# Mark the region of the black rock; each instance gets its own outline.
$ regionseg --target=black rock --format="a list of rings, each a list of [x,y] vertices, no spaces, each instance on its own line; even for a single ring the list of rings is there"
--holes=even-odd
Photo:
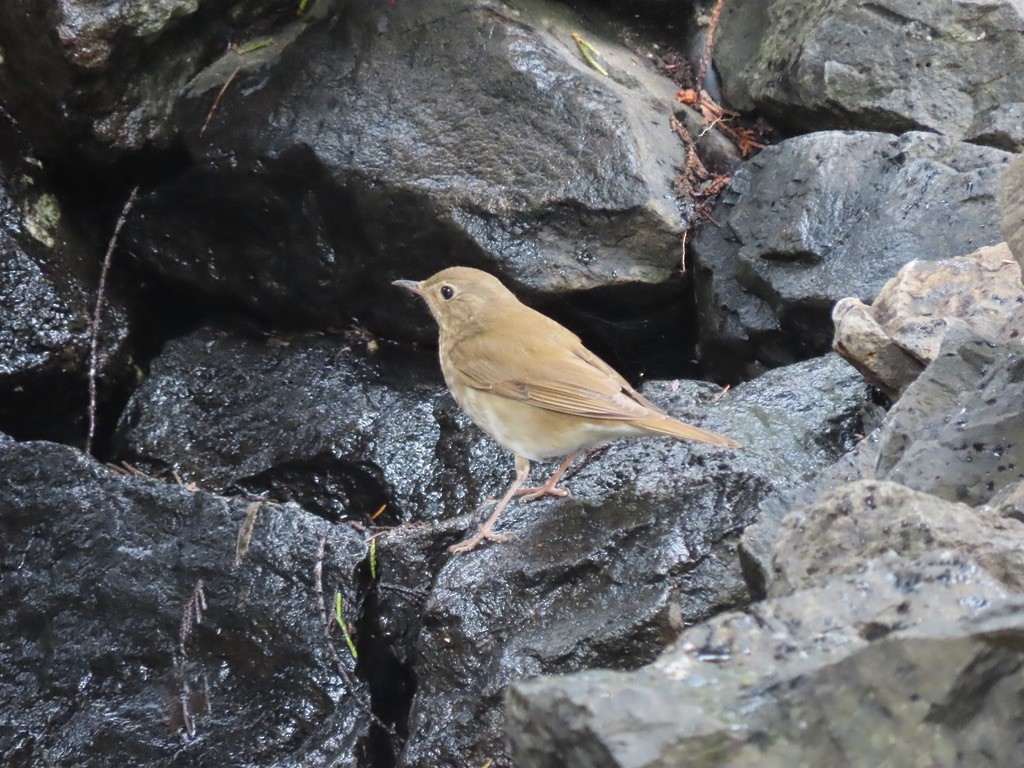
[[[869,303],[901,266],[914,259],[932,260],[961,255],[1001,240],[997,200],[1002,171],[1013,155],[929,134],[913,133],[898,137],[875,133],[822,132],[785,141],[762,152],[737,172],[712,217],[721,224],[703,223],[692,240],[696,269],[697,301],[701,318],[698,353],[712,375],[729,381],[749,375],[764,366],[778,366],[829,350],[833,335],[831,308],[840,298],[852,296]]]
[[[599,306],[605,322],[636,309],[638,296],[647,307],[682,298],[679,286],[659,287],[679,270],[682,223],[672,186],[682,147],[669,126],[676,88],[633,53],[601,38],[576,14],[560,4],[497,5],[476,0],[447,0],[433,3],[319,3],[323,16],[246,56],[231,51],[200,75],[176,110],[176,122],[194,161],[191,169],[144,195],[124,237],[140,263],[217,301],[233,303],[279,323],[348,324],[353,316],[370,329],[386,334],[431,328],[426,313],[394,311],[401,300],[389,284],[395,278],[421,279],[451,264],[483,267],[504,277],[514,288],[546,296],[615,287]],[[571,36],[576,31],[600,46],[608,77],[587,65]],[[231,81],[204,131],[205,118],[229,76]]]
[[[0,428],[21,439],[40,438],[83,441],[85,433],[92,318],[100,273],[88,239],[69,223],[60,200],[53,192],[32,182],[30,176],[0,172],[0,283]],[[98,384],[109,392],[109,385],[125,378],[128,367],[128,319],[122,296],[108,286],[101,331],[98,337],[96,368]]]
[[[0,690],[0,760],[7,766],[84,766],[143,765],[162,766],[361,765],[373,719],[359,702],[370,701],[363,683],[350,688],[354,664],[337,632],[326,638],[316,590],[319,568],[328,619],[333,617],[335,591],[344,594],[346,617],[357,621],[367,547],[363,537],[346,527],[335,527],[293,505],[257,505],[116,472],[67,447],[44,443],[19,443],[0,450]]]

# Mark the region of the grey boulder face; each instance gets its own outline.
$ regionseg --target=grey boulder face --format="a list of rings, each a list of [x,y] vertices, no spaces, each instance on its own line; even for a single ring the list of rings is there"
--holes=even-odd
[[[827,351],[834,336],[830,313],[837,300],[849,296],[870,302],[899,268],[913,259],[933,260],[957,256],[1000,240],[997,199],[1003,171],[1013,155],[929,134],[911,133],[898,137],[877,133],[824,132],[791,139],[765,150],[737,172],[712,217],[721,224],[703,223],[692,240],[700,322],[698,354],[712,376],[733,380],[772,367]]]
[[[338,636],[326,637],[316,592],[317,569],[328,601],[343,592],[348,618],[358,621],[360,573],[368,550],[360,533],[333,526],[294,505],[259,506],[144,478],[122,476],[67,446],[31,442],[6,445],[0,453],[0,488],[6,489],[0,511],[0,627],[0,752],[4,765],[98,768],[111,765],[188,766],[359,766],[372,721],[358,702],[369,698],[363,683],[351,690],[337,664],[343,664],[352,680],[354,665]]]
[[[528,768],[645,768],[747,766],[839,765],[863,768],[925,764],[1005,767],[1019,763],[1019,698],[1024,692],[1024,597],[1006,594],[981,569],[958,558],[937,556],[921,560],[886,559],[866,563],[857,574],[828,580],[817,587],[752,606],[747,612],[725,614],[686,631],[657,663],[632,674],[600,671],[527,681],[511,686],[506,697],[513,764]]]
[[[0,169],[4,176],[0,181],[0,424],[17,437],[43,437],[66,440],[79,439],[84,433],[82,420],[86,414],[91,322],[99,276],[89,242],[67,222],[58,198],[41,186],[12,179],[27,177]],[[127,314],[114,289],[109,288],[99,341],[102,354],[97,361],[97,375],[102,385],[123,376],[127,367]],[[49,413],[47,419],[38,418],[40,408]]]
[[[583,19],[554,3],[504,4],[447,0],[439,3],[323,3],[324,15],[251,55],[228,54],[197,77],[176,110],[177,126],[195,160],[194,168],[147,194],[125,232],[125,243],[147,267],[209,295],[231,299],[270,318],[324,324],[348,322],[353,315],[375,330],[427,328],[426,315],[396,312],[390,278],[422,278],[453,263],[489,268],[515,287],[548,293],[619,287],[630,295],[617,301],[621,311],[636,299],[630,289],[660,284],[679,270],[681,222],[672,186],[681,146],[669,126],[676,88],[670,80],[653,74],[645,61],[613,43],[599,43],[608,78],[586,64],[571,36],[576,31],[592,38]],[[203,131],[213,101],[237,67],[236,73]]]
[[[995,343],[963,328],[963,333],[947,333],[936,357],[907,389],[886,415],[882,425],[833,466],[823,471],[809,485],[777,495],[763,503],[756,523],[744,530],[742,546],[748,578],[759,593],[777,593],[773,583],[778,566],[773,553],[781,522],[791,511],[815,507],[827,493],[837,492],[847,483],[859,480],[886,480],[935,497],[936,510],[946,508],[945,501],[976,508],[997,503],[1024,479],[1024,421],[1021,404],[1024,371],[1021,346],[1014,343]],[[967,531],[953,535],[968,537]]]
[[[999,0],[989,3],[923,2],[896,0],[866,3],[855,0],[801,0],[767,3],[763,0],[741,0],[730,5],[721,26],[716,58],[727,102],[740,109],[760,111],[792,129],[804,131],[843,128],[893,131],[928,130],[1013,151],[1024,150],[1024,22],[1024,7],[1015,0]]]
[[[809,508],[797,508],[785,518],[774,547],[771,595],[783,595],[808,586],[814,586],[833,575],[854,574],[865,560],[896,552],[905,557],[919,557],[936,550],[963,553],[980,566],[1008,590],[1024,593],[1024,522],[1008,516],[1000,505],[973,507],[908,488],[892,481],[862,480],[846,484],[824,496]],[[1006,487],[1007,491],[1019,493],[1024,487],[1024,480]]]

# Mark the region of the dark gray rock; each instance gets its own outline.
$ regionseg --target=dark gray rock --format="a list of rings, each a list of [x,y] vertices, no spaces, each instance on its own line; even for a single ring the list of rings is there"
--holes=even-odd
[[[323,517],[367,520],[384,502],[390,506],[379,522],[435,518],[463,513],[508,479],[512,459],[475,429],[446,393],[435,356],[400,354],[388,346],[375,354],[357,351],[361,345],[338,336],[300,335],[291,337],[249,338],[206,330],[169,342],[126,408],[120,422],[121,458],[152,471],[173,471],[179,478],[207,489],[266,493],[277,501],[295,500]]]
[[[394,278],[421,278],[455,263],[490,269],[517,288],[549,294],[618,287],[596,304],[606,321],[635,310],[638,294],[647,307],[682,297],[678,286],[653,290],[679,270],[681,224],[672,184],[682,148],[669,125],[676,87],[669,79],[653,74],[642,59],[602,37],[574,12],[557,3],[495,4],[478,0],[448,0],[432,3],[324,3],[332,11],[296,37],[285,36],[251,55],[228,54],[197,77],[175,115],[195,165],[145,196],[125,232],[125,242],[141,263],[208,296],[234,301],[271,319],[288,323],[346,324],[353,318],[380,332],[430,327],[425,314],[395,312]],[[580,32],[600,49],[608,78],[584,62],[570,34]],[[239,68],[203,134],[200,129],[223,84]]]
[[[942,500],[978,506],[991,502],[1003,489],[1017,485],[1024,476],[1021,403],[1022,349],[1017,344],[997,344],[966,332],[962,338],[948,332],[937,356],[904,393],[885,417],[883,424],[834,465],[819,474],[812,483],[765,501],[757,522],[744,531],[742,545],[748,577],[760,595],[767,591],[773,577],[773,549],[782,518],[793,509],[813,506],[826,494],[849,482],[864,479],[891,480],[917,491],[932,494]]]
[[[268,25],[293,20],[295,4],[271,0],[237,0],[222,3],[205,0],[166,0],[126,4],[112,0],[11,0],[0,7],[0,100],[22,127],[22,138],[36,151],[47,156],[66,153],[79,162],[83,153],[109,158],[114,153],[167,145],[175,135],[170,110],[190,79],[228,45],[266,31]]]
[[[888,0],[867,4],[850,0],[804,0],[770,4],[760,0],[742,0],[729,4],[732,18],[753,18],[766,21],[759,29],[751,23],[724,23],[719,40],[722,55],[716,55],[727,100],[739,109],[760,111],[788,127],[801,131],[846,128],[893,131],[927,130],[978,141],[987,140],[1008,149],[1021,149],[1019,124],[1008,136],[999,126],[1008,125],[1024,104],[1024,83],[1018,75],[1024,68],[1024,10],[1013,0],[984,4],[922,3],[911,0]]]
[[[364,538],[347,527],[335,527],[293,505],[259,507],[248,533],[248,550],[240,545],[250,504],[143,478],[120,475],[68,447],[44,443],[18,443],[0,450],[0,761],[7,766],[99,766],[122,765],[183,766],[361,766],[372,721],[356,699],[369,700],[364,685],[350,690],[337,664],[344,665],[351,680],[354,666],[338,636],[326,639],[316,597],[314,571],[324,536],[327,544],[321,580],[332,610],[335,590],[345,594],[348,618],[356,621],[360,606],[360,570],[368,555]]]
[[[997,198],[1003,168],[1013,157],[1007,153],[918,132],[897,137],[873,133],[824,132],[789,140],[765,150],[739,171],[712,216],[721,226],[706,221],[691,241],[694,256],[698,307],[702,320],[699,333],[699,354],[714,376],[730,379],[749,375],[761,366],[775,366],[821,353],[830,347],[833,333],[830,312],[837,299],[850,296],[869,302],[902,265],[914,259],[932,260],[961,255],[1000,240]]]
[[[713,63],[718,74],[724,105],[747,112],[753,109],[753,101],[748,87],[749,79],[740,75],[756,60],[761,43],[770,23],[768,10],[772,0],[734,0],[723,4],[716,35],[713,53]]]
[[[507,695],[508,732],[513,760],[522,768],[637,768],[653,766],[744,766],[843,765],[855,768],[884,765],[948,765],[1009,766],[1017,763],[1020,747],[1017,700],[1024,692],[1024,597],[1007,595],[980,570],[955,558],[903,561],[897,558],[866,564],[860,573],[714,619],[687,631],[657,663],[634,673],[599,671],[515,683]]]
[[[90,350],[90,330],[99,273],[88,240],[68,222],[59,198],[21,173],[39,170],[32,165],[17,174],[0,172],[0,282],[0,427],[20,438],[81,439],[87,410],[87,380]],[[104,386],[124,376],[127,365],[127,313],[113,286],[107,292],[97,364],[98,380]]]
[[[892,439],[879,453],[878,476],[894,480],[914,489],[974,506],[986,503],[1001,489],[1024,478],[1024,350],[1019,347],[1009,356],[996,361],[981,377],[977,391],[960,391],[957,405],[945,412],[943,420],[927,430],[917,430],[909,444],[897,445]]]

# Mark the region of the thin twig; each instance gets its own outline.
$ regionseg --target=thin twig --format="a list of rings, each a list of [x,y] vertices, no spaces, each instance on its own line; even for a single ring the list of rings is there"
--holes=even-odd
[[[383,582],[377,582],[377,586],[381,589],[386,590],[393,591],[406,596],[414,598],[421,601],[427,599],[427,592],[395,584]]]
[[[240,64],[227,78],[215,99],[209,111],[199,132],[199,137],[204,134],[214,114],[226,91],[233,80],[241,69]]]
[[[194,625],[201,624],[203,613],[208,608],[205,599],[203,580],[197,580],[192,594],[189,599],[184,605],[179,630],[179,648],[182,658],[187,657],[187,647]]]
[[[236,548],[234,566],[237,568],[241,563],[249,549],[259,510],[265,504],[261,499],[250,504],[236,538]]]
[[[91,455],[95,435],[97,408],[97,377],[99,338],[106,293],[106,285],[113,254],[120,233],[135,202],[139,188],[135,185],[126,201],[117,220],[106,251],[102,265],[91,327],[88,387],[89,391],[89,408],[88,412],[89,424],[85,452]]]

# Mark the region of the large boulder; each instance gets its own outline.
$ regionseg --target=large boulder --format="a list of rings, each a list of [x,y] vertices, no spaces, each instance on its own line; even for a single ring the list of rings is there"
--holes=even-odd
[[[42,442],[7,444],[0,452],[0,619],[4,628],[0,651],[0,755],[7,766],[191,766],[218,765],[363,766],[374,724],[367,687],[354,673],[355,664],[337,631],[328,636],[323,622],[333,618],[335,593],[342,593],[346,617],[360,626],[367,547],[364,537],[346,526],[334,526],[294,505],[280,506],[226,498],[151,479],[117,473],[71,448]]]
[[[762,0],[741,0],[727,3],[715,56],[727,101],[739,109],[761,111],[791,129],[802,131],[844,128],[893,131],[928,130],[1013,151],[1024,150],[1024,83],[1018,74],[1024,70],[1024,9],[1017,0],[1002,0],[985,4],[938,1],[892,0],[866,4],[857,0],[797,0],[767,3]]]
[[[951,555],[918,559],[887,558],[865,564],[856,574],[828,579],[816,587],[755,605],[744,612],[726,614],[684,632],[671,650],[651,666],[632,673],[596,671],[561,677],[537,678],[513,685],[506,696],[512,757],[519,768],[641,768],[678,765],[782,768],[796,765],[873,767],[881,765],[932,765],[1011,766],[1018,762],[1017,702],[1024,693],[1024,596],[1010,596],[975,566]]]
[[[914,259],[933,260],[962,255],[982,246],[1000,242],[997,199],[1001,174],[1012,154],[920,132],[896,136],[877,133],[823,132],[788,140],[765,150],[737,172],[709,221],[701,225],[691,242],[696,269],[700,357],[714,375],[728,380],[750,375],[765,366],[781,365],[828,350],[834,333],[830,315],[834,303],[848,295],[869,303],[901,266]]]
[[[977,563],[1010,591],[1024,592],[1024,522],[1006,515],[1000,504],[975,508],[914,490],[893,481],[861,480],[841,486],[807,508],[797,507],[784,520],[773,550],[773,575],[771,593],[781,595],[809,586],[814,586],[833,575],[856,573],[864,561],[893,552],[908,558],[918,557],[934,550],[954,552]],[[1022,481],[1006,488],[1017,496],[1024,485]]]
[[[327,325],[359,322],[377,332],[431,328],[425,314],[394,311],[402,301],[388,283],[395,278],[422,278],[453,263],[482,267],[503,276],[512,287],[545,294],[615,288],[587,306],[606,320],[659,312],[683,298],[679,284],[660,286],[680,270],[682,221],[672,183],[683,151],[669,124],[676,86],[627,49],[604,39],[574,12],[554,2],[497,4],[470,0],[446,0],[432,3],[325,3],[333,11],[295,35],[283,35],[253,54],[228,53],[196,77],[174,117],[192,161],[190,169],[145,194],[125,232],[125,242],[141,264],[204,295],[233,302],[276,322]],[[607,77],[587,64],[571,35],[578,32],[598,47]],[[679,312],[670,321],[678,336],[683,317]]]
[[[123,3],[116,0],[8,0],[0,8],[0,100],[22,128],[21,137],[26,146],[47,157],[57,156],[76,164],[86,157],[110,159],[121,153],[169,145],[175,134],[170,112],[189,80],[229,44],[294,19],[294,3],[277,0],[162,0],[158,2]]]

